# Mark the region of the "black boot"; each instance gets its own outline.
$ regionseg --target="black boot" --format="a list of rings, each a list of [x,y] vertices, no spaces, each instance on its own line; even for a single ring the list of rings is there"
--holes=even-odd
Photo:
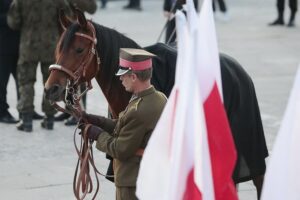
[[[33,120],[40,120],[44,118],[45,117],[41,115],[35,111],[33,113]]]
[[[283,14],[284,13],[279,13],[278,18],[273,22],[269,24],[270,26],[279,25],[284,25]]]
[[[66,113],[62,113],[57,116],[55,116],[55,121],[62,121],[69,118],[70,116],[70,114]]]
[[[284,21],[283,18],[279,18],[277,19],[273,22],[268,25],[272,26],[279,25],[284,25]]]
[[[295,12],[292,12],[290,18],[289,22],[287,26],[290,27],[294,27],[295,25],[295,21],[294,23],[295,19]]]
[[[74,116],[73,116],[69,117],[69,118],[65,120],[64,124],[67,126],[70,126],[77,125],[78,121]]]
[[[46,115],[41,123],[41,126],[45,129],[49,130],[53,130],[54,122],[54,115]]]
[[[16,126],[18,130],[28,132],[32,132],[32,113],[22,113],[21,119],[19,123]]]
[[[35,111],[33,111],[32,118],[34,120],[40,120],[44,118],[44,117]],[[22,115],[23,114],[19,113],[19,119],[21,119]]]
[[[15,119],[7,109],[6,111],[5,111],[0,114],[0,123],[2,123],[13,124],[18,122],[19,121]]]

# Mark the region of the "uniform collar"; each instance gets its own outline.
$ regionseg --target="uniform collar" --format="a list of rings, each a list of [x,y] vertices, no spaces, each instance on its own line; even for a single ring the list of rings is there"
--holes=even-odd
[[[136,94],[133,94],[129,102],[131,102],[136,99],[141,98],[150,94],[154,92],[155,92],[155,88],[151,85],[148,89],[142,91]]]
[[[144,97],[142,96],[146,96],[154,92],[155,92],[155,90],[153,86],[152,85],[147,89],[142,91],[134,95],[137,96],[139,98]]]

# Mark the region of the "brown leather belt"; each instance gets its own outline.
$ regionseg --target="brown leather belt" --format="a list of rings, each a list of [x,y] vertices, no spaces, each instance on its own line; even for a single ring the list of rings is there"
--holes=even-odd
[[[135,154],[137,156],[141,156],[142,157],[144,153],[144,149],[141,148],[137,150]]]

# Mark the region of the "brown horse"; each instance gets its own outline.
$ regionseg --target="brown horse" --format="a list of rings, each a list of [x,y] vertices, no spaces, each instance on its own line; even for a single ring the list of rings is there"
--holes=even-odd
[[[91,79],[95,77],[105,96],[109,104],[113,116],[117,117],[119,112],[125,109],[129,101],[131,94],[125,91],[118,78],[114,75],[118,69],[120,48],[141,48],[137,43],[114,30],[86,20],[82,12],[76,9],[77,21],[73,23],[66,18],[62,11],[60,14],[60,21],[64,31],[57,45],[56,54],[56,64],[50,66],[51,73],[45,85],[45,90],[46,98],[53,102],[64,100],[67,103],[72,105],[78,98],[74,93],[79,84],[86,82],[90,84]],[[260,196],[265,170],[265,158],[268,154],[265,141],[260,114],[253,84],[251,79],[241,66],[232,58],[224,54],[220,54],[220,58],[224,100],[224,104],[232,131],[238,154],[238,160],[233,174],[233,178],[236,184],[242,182],[247,181],[252,179],[256,187],[258,197]],[[168,96],[174,83],[175,71],[177,51],[163,44],[157,44],[146,48],[149,51],[157,55],[153,60],[153,73],[152,84],[159,90],[163,92]]]

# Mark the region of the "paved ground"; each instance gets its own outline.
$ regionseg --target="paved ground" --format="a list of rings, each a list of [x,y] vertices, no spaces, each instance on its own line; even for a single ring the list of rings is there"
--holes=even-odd
[[[300,53],[299,27],[294,28],[278,27],[269,27],[265,24],[275,19],[275,0],[270,0],[227,0],[231,20],[225,23],[217,20],[217,30],[220,50],[236,58],[245,68],[253,78],[256,88],[268,145],[271,153],[273,142],[278,130],[293,80],[296,69],[299,63]],[[41,129],[39,122],[34,122],[34,133],[22,133],[17,131],[14,125],[0,124],[0,193],[1,199],[20,200],[29,200],[74,199],[72,191],[72,181],[76,158],[72,139],[74,128],[65,127],[62,123],[55,124],[55,131],[46,131]],[[144,12],[123,11],[121,7],[125,4],[125,1],[109,1],[107,10],[100,10],[92,17],[94,21],[115,29],[133,39],[142,45],[149,45],[155,42],[163,26],[164,20],[162,13],[162,0],[143,0]],[[94,82],[95,88],[88,96],[88,112],[105,114],[107,104],[98,87]],[[114,185],[102,178],[99,199],[108,200],[114,199]],[[255,192],[251,182],[239,185],[239,195],[241,200],[249,200],[256,199]],[[8,94],[8,100],[11,106],[10,111],[17,117],[15,87],[14,83],[10,79]],[[36,108],[39,112],[42,93],[41,75],[38,70],[38,79],[36,85],[36,97],[35,102]],[[97,164],[103,173],[107,166],[107,162],[103,154],[96,152]]]

